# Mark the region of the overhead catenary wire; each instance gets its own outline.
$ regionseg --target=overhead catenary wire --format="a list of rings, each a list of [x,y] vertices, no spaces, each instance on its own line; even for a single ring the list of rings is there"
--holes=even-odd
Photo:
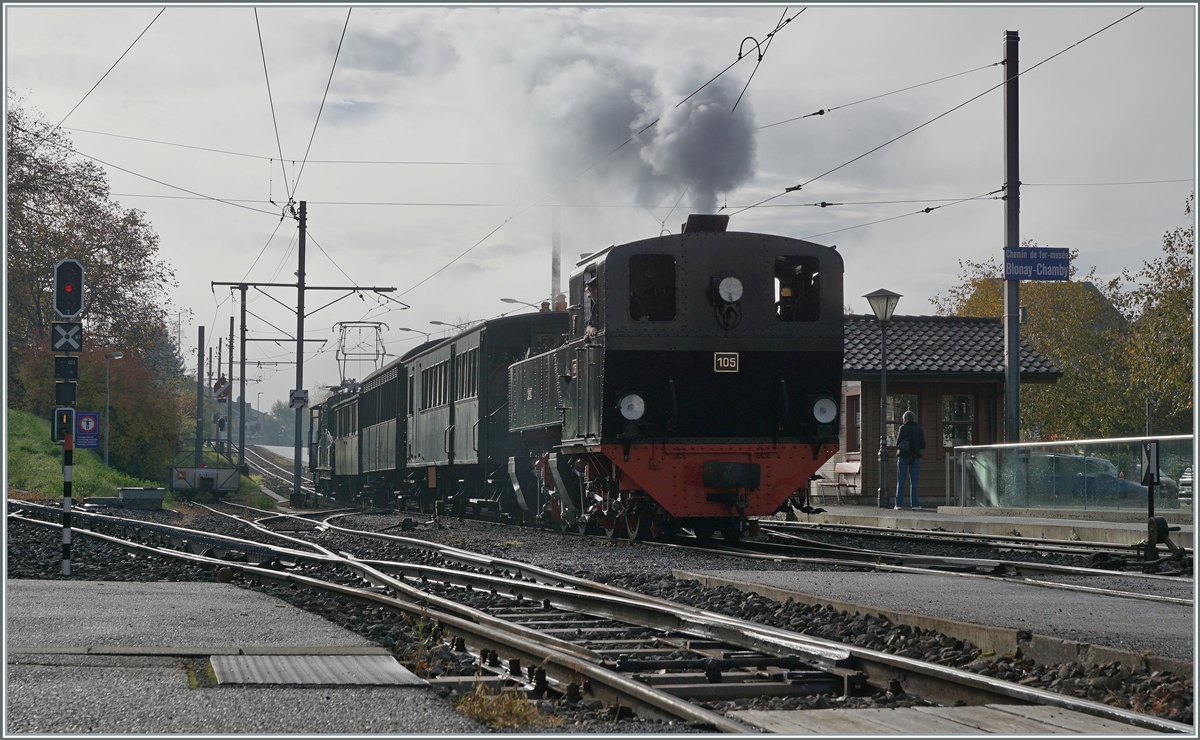
[[[308,155],[310,153],[312,145],[328,94],[336,67],[345,36],[352,9],[352,7],[348,9],[343,31],[340,38],[331,69],[330,73],[309,141],[296,178],[293,190],[297,187],[303,174]]]
[[[174,147],[190,149],[239,157],[256,159],[273,163],[277,157],[248,153],[161,140],[71,127],[62,127],[64,131],[78,132]],[[383,165],[440,166],[508,166],[512,164],[507,162],[461,161],[407,160],[356,160],[336,159],[332,160],[308,159],[306,163],[313,164]]]
[[[104,80],[145,34],[164,12],[166,8],[164,6],[110,67],[69,112],[48,132],[42,138],[43,139],[59,129],[62,125],[79,107]],[[37,143],[40,144],[41,140]]]
[[[163,181],[114,164],[88,154],[71,145],[58,142],[50,142],[55,146],[88,159],[145,180],[187,193],[200,199],[223,203],[244,209],[273,216],[278,216],[276,212],[250,207],[235,201],[222,199],[168,183]],[[34,137],[38,135],[18,125],[11,124],[14,129]]]
[[[735,215],[759,206],[785,195],[789,192],[794,192],[815,181],[823,178],[919,130],[977,100],[987,94],[1006,85],[1007,80],[997,84],[927,121],[837,166],[799,184],[785,189],[784,191],[730,214]],[[1024,75],[1130,17],[1144,8],[1139,8],[1133,11],[1030,67],[1018,73],[1017,78]]]
[[[257,8],[253,8],[257,33],[263,65],[266,84],[277,145],[283,176],[285,190],[288,195],[288,201],[292,198],[290,189],[288,189],[286,168],[285,168],[277,119],[273,103],[273,97],[269,80],[267,61],[265,57],[265,47],[263,43],[258,15]]]
[[[921,214],[927,214],[940,209],[950,207],[961,203],[986,199],[999,200],[1003,198],[995,194],[1003,192],[1004,187],[989,192],[968,198],[961,199],[939,206],[927,207],[923,209],[865,223],[810,235],[801,238],[810,239],[851,230]]]
[[[757,127],[761,130],[812,117],[825,115],[834,111],[885,97],[939,82],[997,66],[1002,65],[1003,61],[977,67],[973,69],[942,77],[936,79],[858,100],[853,102],[827,108],[820,109],[812,113]]]
[[[775,35],[775,30],[767,35],[766,44],[759,49],[756,63],[731,111],[731,115],[735,111],[748,88],[763,60],[768,52]],[[786,23],[792,21],[791,17],[785,20],[789,8],[785,7],[777,24],[776,31]],[[797,16],[803,13],[807,7],[798,12]],[[755,40],[756,49],[759,46],[757,40]],[[751,36],[746,38],[754,40]],[[747,39],[743,39],[743,45]]]

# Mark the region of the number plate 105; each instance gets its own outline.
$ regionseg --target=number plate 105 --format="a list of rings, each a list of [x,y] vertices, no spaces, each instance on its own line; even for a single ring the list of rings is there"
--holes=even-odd
[[[731,372],[735,373],[739,371],[739,353],[735,352],[714,352],[714,372]]]

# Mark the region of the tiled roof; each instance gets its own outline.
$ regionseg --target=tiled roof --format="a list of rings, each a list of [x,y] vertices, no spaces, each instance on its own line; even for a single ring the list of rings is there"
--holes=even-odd
[[[1004,374],[1004,338],[1002,320],[995,318],[928,316],[893,316],[887,331],[888,373],[977,374]],[[845,315],[845,325],[843,370],[848,374],[878,374],[880,370],[880,331],[878,322],[873,315]],[[1021,341],[1021,375],[1048,380],[1062,376],[1062,372],[1048,359]]]

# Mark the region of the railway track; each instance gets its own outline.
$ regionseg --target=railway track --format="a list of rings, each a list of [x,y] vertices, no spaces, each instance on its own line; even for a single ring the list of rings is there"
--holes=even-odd
[[[270,487],[285,491],[294,485],[294,470],[284,466],[274,460],[274,454],[265,454],[257,450],[252,446],[247,445],[245,451],[245,459],[248,465],[272,483]],[[302,474],[301,479],[301,491],[306,494],[315,496],[316,492],[311,478]]]
[[[339,526],[337,513],[321,521],[261,512],[270,524],[286,520],[352,537],[379,540],[437,555],[440,564],[361,559],[268,528],[260,522],[239,519],[239,525],[256,534],[252,540],[93,514],[76,514],[81,532],[141,552],[190,561],[204,567],[227,567],[251,582],[287,584],[334,594],[438,622],[455,650],[474,665],[483,680],[512,686],[533,696],[587,697],[627,707],[643,716],[701,722],[723,732],[745,732],[747,726],[696,704],[720,699],[825,693],[847,694],[902,688],[907,694],[944,705],[1037,705],[1083,713],[1110,722],[1164,732],[1191,732],[1190,726],[1094,702],[1003,681],[952,668],[811,637],[662,600],[549,570],[409,537]],[[10,506],[26,522],[39,515],[51,520],[59,513],[50,507]]]
[[[1141,556],[1142,544],[1123,545],[1115,543],[1072,540],[1056,540],[1026,537],[1014,535],[999,535],[891,528],[860,525],[770,521],[765,521],[760,524],[772,532],[792,534],[803,533],[821,533],[897,542],[921,542],[943,544],[957,544],[1006,550],[1071,555],[1091,558],[1098,554],[1117,554],[1131,561]],[[1194,555],[1192,548],[1180,548],[1185,555]]]

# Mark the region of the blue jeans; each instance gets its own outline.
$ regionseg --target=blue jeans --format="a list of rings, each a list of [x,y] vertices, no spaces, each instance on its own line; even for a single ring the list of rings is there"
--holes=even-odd
[[[907,459],[902,457],[897,459],[897,485],[895,503],[896,508],[902,507],[906,475],[911,481],[911,492],[910,497],[911,505],[914,509],[919,506],[917,489],[920,470],[920,458]]]

